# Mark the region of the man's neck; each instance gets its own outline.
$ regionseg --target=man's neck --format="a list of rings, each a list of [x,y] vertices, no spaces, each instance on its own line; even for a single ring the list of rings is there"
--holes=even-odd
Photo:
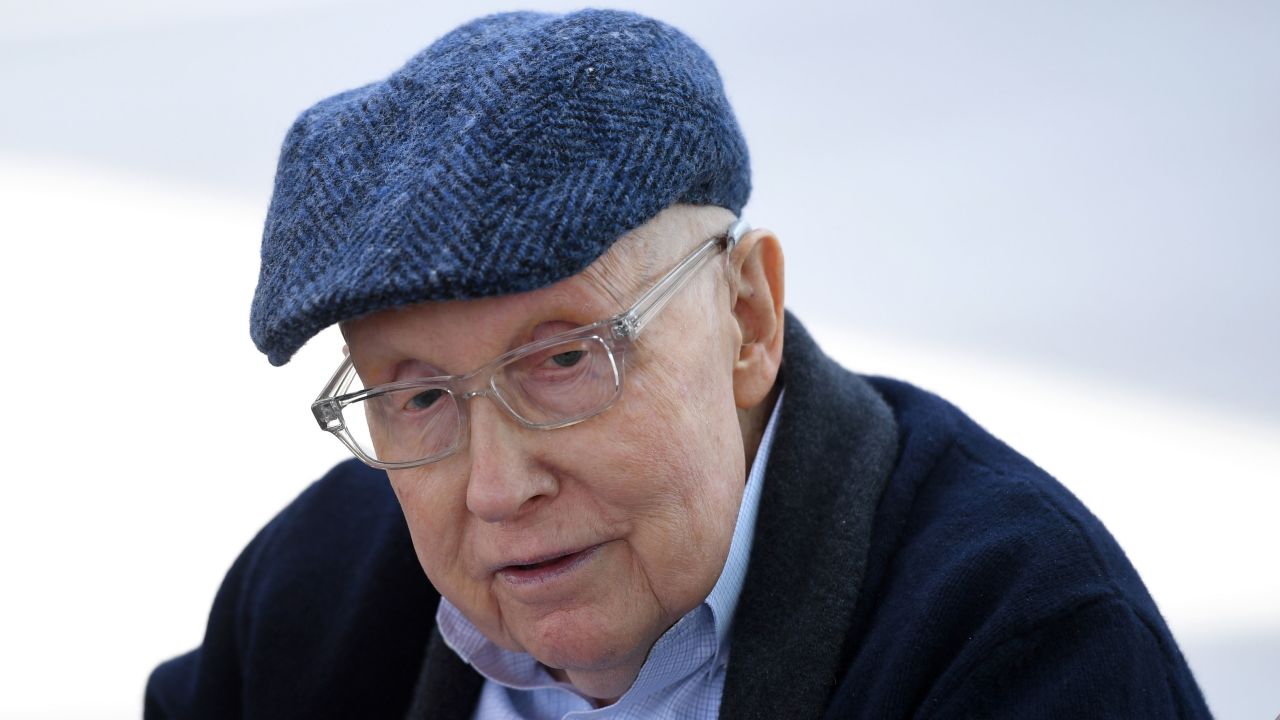
[[[647,655],[641,656],[633,668],[629,662],[626,667],[612,668],[606,671],[588,672],[582,673],[544,666],[552,677],[559,682],[570,683],[591,701],[594,707],[599,708],[611,705],[617,701],[634,682]],[[609,697],[601,698],[596,695],[608,695]],[[617,691],[620,686],[621,691]]]
[[[745,457],[745,466],[748,470],[752,467],[770,416],[779,395],[781,386],[781,382],[775,382],[773,387],[763,401],[751,408],[738,411],[740,426],[742,434]],[[742,481],[747,482],[745,476]]]

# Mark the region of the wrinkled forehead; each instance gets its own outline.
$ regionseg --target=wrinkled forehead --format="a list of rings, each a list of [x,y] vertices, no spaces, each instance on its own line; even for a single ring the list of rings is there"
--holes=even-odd
[[[676,204],[657,214],[652,220],[625,234],[612,244],[607,251],[579,273],[580,278],[614,297],[621,307],[629,305],[698,244],[725,231],[735,218],[734,214],[721,207]]]

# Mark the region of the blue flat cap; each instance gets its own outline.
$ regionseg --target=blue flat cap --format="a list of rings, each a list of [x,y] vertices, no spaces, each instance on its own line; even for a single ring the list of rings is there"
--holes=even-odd
[[[535,290],[580,272],[621,236],[676,202],[722,206],[738,214],[750,195],[749,155],[713,62],[692,40],[668,25],[628,12],[589,10],[565,15],[510,13],[477,19],[449,33],[384,80],[323,100],[300,115],[284,141],[263,236],[260,276],[251,311],[251,336],[273,365],[283,365],[309,339],[329,324],[387,308],[427,301],[473,298]]]

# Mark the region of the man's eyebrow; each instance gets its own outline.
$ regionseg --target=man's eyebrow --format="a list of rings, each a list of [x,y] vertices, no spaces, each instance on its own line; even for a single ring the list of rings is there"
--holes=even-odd
[[[638,294],[642,281],[632,276],[636,274],[624,268],[624,264],[613,256],[606,255],[583,271],[582,276],[589,286],[609,297],[616,308],[620,310],[629,306],[633,300],[628,298]]]
[[[391,367],[387,382],[394,382],[406,379],[445,376],[450,374],[433,364],[419,358],[404,358]]]
[[[610,297],[619,310],[629,307],[649,285],[657,281],[661,269],[657,260],[659,244],[639,234],[642,229],[636,229],[627,241],[632,245],[622,252],[607,252],[581,274],[594,288]]]

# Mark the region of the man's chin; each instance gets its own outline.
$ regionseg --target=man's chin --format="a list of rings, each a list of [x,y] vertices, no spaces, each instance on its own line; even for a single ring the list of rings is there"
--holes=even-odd
[[[587,667],[572,665],[568,668],[562,668],[544,663],[550,673],[556,680],[572,684],[577,691],[604,704],[610,704],[618,699],[630,688],[637,678],[646,655],[642,654],[632,662],[614,662],[610,664],[600,664]]]
[[[569,681],[581,692],[593,698],[615,699],[623,694],[635,680],[652,644],[651,640],[611,636],[616,626],[572,622],[569,617],[567,623],[551,623],[538,629],[537,635],[524,645],[527,652],[552,671],[558,679]]]

